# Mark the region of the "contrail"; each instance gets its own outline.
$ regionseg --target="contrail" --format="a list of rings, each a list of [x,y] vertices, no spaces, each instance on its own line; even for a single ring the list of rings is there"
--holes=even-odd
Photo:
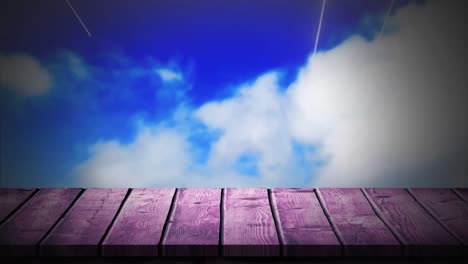
[[[322,4],[320,16],[319,20],[319,24],[318,26],[316,38],[314,47],[313,56],[315,55],[317,48],[320,34],[321,28],[323,17],[326,1],[327,0],[322,0]]]
[[[384,20],[380,31],[376,39],[379,39],[383,33],[384,30],[389,16],[390,16],[391,10],[393,9],[394,1],[395,0],[391,0],[390,3],[389,7],[384,18]]]
[[[89,36],[90,38],[91,36],[91,34],[83,22],[78,14],[73,7],[69,1],[70,0],[66,0],[66,1],[71,9],[78,20]]]

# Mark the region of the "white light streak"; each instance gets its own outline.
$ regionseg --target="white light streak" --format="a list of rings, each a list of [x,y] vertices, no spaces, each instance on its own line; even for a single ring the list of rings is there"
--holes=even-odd
[[[76,17],[82,26],[89,36],[90,38],[91,36],[91,34],[78,14],[73,7],[69,1],[70,0],[66,0],[66,1]]]
[[[390,0],[390,4],[385,16],[384,19],[382,26],[377,38],[378,40],[381,37],[384,31],[388,18],[390,15],[392,8],[393,10],[394,0]]]
[[[325,6],[326,4],[326,0],[322,0],[322,4],[320,16],[319,23],[317,31],[317,33],[314,47],[313,56],[317,53],[316,52],[318,45],[320,34],[321,28],[323,17]]]

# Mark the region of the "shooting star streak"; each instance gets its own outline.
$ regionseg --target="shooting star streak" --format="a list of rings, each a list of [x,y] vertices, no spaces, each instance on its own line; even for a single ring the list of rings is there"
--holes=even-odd
[[[83,22],[78,14],[73,7],[69,1],[70,0],[66,0],[66,1],[71,9],[78,20],[89,36],[90,38],[91,36],[91,34]]]
[[[386,26],[388,18],[390,15],[392,8],[393,10],[394,0],[391,0],[390,3],[389,7],[384,18],[384,20],[382,26],[378,35],[376,39],[380,39],[380,38],[382,35]]]
[[[323,17],[326,1],[327,0],[322,0],[322,4],[320,16],[319,20],[319,24],[318,26],[316,38],[314,47],[313,56],[315,55],[317,50],[320,34],[322,23]]]

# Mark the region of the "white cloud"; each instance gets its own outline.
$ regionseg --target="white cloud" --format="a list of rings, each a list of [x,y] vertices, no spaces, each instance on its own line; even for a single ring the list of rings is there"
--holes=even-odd
[[[398,12],[390,21],[397,28],[396,32],[386,35],[374,42],[367,42],[356,36],[334,49],[310,59],[308,63],[301,71],[298,80],[288,89],[289,113],[293,135],[305,143],[320,142],[323,146],[323,154],[331,158],[313,184],[323,186],[357,186],[380,185],[391,186],[414,185],[434,186],[441,185],[467,185],[466,170],[463,165],[466,160],[468,110],[466,106],[468,79],[465,73],[468,65],[465,59],[467,54],[466,19],[462,11],[464,3],[460,1],[433,1],[424,6],[411,6]],[[431,171],[436,163],[440,166],[446,166],[445,171]],[[454,162],[450,164],[443,160]]]
[[[20,54],[4,55],[0,54],[0,88],[11,90],[22,96],[35,96],[43,94],[52,86],[52,77],[46,68],[36,59],[28,55]]]
[[[316,161],[326,161],[322,168],[310,183],[315,186],[467,186],[465,161],[467,148],[468,120],[466,104],[468,82],[466,54],[467,41],[462,1],[432,1],[423,6],[410,6],[400,10],[388,22],[395,30],[372,42],[354,36],[332,50],[311,57],[290,87],[281,92],[278,82],[279,74],[274,72],[263,75],[253,82],[242,85],[234,96],[222,101],[209,102],[192,112],[195,120],[182,118],[180,122],[192,124],[198,119],[208,130],[220,132],[220,136],[211,145],[206,163],[196,163],[190,150],[197,147],[197,142],[188,140],[195,133],[190,129],[182,131],[168,127],[153,133],[150,127],[141,129],[134,143],[125,146],[115,141],[97,143],[93,148],[90,159],[78,167],[78,175],[86,178],[89,184],[103,186],[116,185],[217,186],[301,186],[308,174],[312,174],[312,164]],[[255,156],[258,177],[247,177],[237,170],[235,165],[246,154]],[[293,149],[294,144],[319,148],[317,153],[309,152],[299,153]]]
[[[134,142],[127,145],[122,144],[116,141],[99,142],[91,148],[92,159],[76,168],[76,173],[82,176],[82,183],[89,186],[158,186],[171,185],[171,182],[176,181],[182,177],[186,177],[187,166],[189,162],[188,146],[185,138],[173,130],[162,127],[156,127],[154,128],[142,128]]]
[[[244,85],[233,98],[220,102],[207,103],[195,112],[195,116],[210,129],[220,130],[223,134],[211,147],[207,166],[213,171],[225,175],[226,170],[233,169],[233,165],[237,163],[242,156],[251,153],[257,157],[257,170],[264,184],[273,185],[285,180],[284,175],[290,173],[294,155],[291,140],[288,129],[286,116],[283,110],[285,105],[279,91],[277,73],[270,73],[262,76],[253,83]]]
[[[74,173],[78,177],[80,186],[91,187],[106,187],[110,186],[117,187],[179,187],[202,186],[209,187],[230,186],[243,187],[260,185],[259,180],[241,175],[233,171],[229,171],[222,175],[217,175],[206,168],[197,167],[191,160],[191,147],[186,134],[180,130],[166,127],[162,124],[151,126],[140,125],[137,138],[131,144],[123,144],[114,140],[96,143],[90,148],[91,159],[74,168]]]
[[[175,71],[171,69],[167,68],[158,68],[154,70],[159,76],[163,82],[167,82],[169,83],[174,82],[178,82],[183,81],[183,77],[182,74]]]

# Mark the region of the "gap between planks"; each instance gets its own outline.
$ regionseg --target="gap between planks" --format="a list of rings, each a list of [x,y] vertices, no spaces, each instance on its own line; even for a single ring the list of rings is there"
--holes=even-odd
[[[267,189],[268,198],[271,211],[273,220],[274,222],[278,237],[280,253],[279,252],[280,256],[284,256],[284,248],[283,250],[284,242],[284,235],[283,230],[281,227],[281,221],[279,215],[275,196],[271,189]]]
[[[133,188],[129,188],[127,191],[126,195],[123,200],[113,218],[106,230],[105,229],[104,235],[103,235],[98,243],[98,255],[100,256],[104,255],[102,254],[103,248],[103,243],[109,234],[110,231],[114,225],[121,211],[130,195],[133,190]]]
[[[320,205],[327,219],[341,246],[340,247],[340,255],[342,256],[346,255],[344,253],[344,240],[342,235],[335,223],[333,222],[326,206],[326,204],[320,192],[319,188],[314,188],[314,193],[317,198]]]
[[[361,191],[371,207],[374,212],[380,219],[390,231],[393,235],[398,241],[401,245],[400,255],[403,256],[405,255],[405,241],[403,238],[388,221],[371,198],[363,188],[360,188]]]
[[[82,195],[85,191],[85,189],[81,189],[77,196],[75,197],[71,203],[58,219],[55,222],[52,226],[43,236],[39,241],[36,246],[36,255],[39,256],[40,256],[40,245],[55,228],[59,223],[68,213],[75,204],[81,197]]]
[[[468,201],[462,193],[455,188],[450,189],[463,201],[467,204],[468,204]]]
[[[281,226],[281,222],[277,210],[277,203],[275,195],[272,189],[267,189],[268,201],[277,233],[280,246],[280,256],[283,256],[284,236]],[[388,221],[384,215],[380,212],[379,208],[363,188],[359,188],[374,212],[390,231],[402,246],[402,251],[404,251],[404,240]],[[176,188],[172,198],[170,208],[163,227],[161,238],[158,244],[159,250],[159,256],[163,256],[162,246],[163,242],[167,237],[169,223],[173,220],[175,208],[177,204],[180,189]],[[331,218],[326,204],[318,188],[313,190],[324,213],[335,234],[341,245],[341,255],[343,255],[343,239],[339,230]],[[223,256],[223,242],[226,199],[226,192],[225,188],[221,188],[220,216],[219,239],[219,256]],[[72,202],[39,241],[37,245],[37,249],[47,237],[58,225],[75,205],[82,196],[86,189],[81,189]],[[107,228],[99,242],[99,256],[102,252],[102,244],[115,224],[116,219],[118,218],[133,189],[129,188],[124,199],[120,205],[111,222]],[[461,243],[461,239],[436,217],[433,211],[424,204],[424,202],[420,201],[410,189],[405,189],[410,195],[425,211],[451,235]],[[12,218],[40,192],[45,189],[36,189],[0,223],[1,226]],[[451,189],[462,201],[466,202],[455,189]]]
[[[218,254],[219,256],[223,256],[224,252],[223,247],[223,238],[224,222],[225,204],[226,200],[225,193],[225,188],[222,188],[221,191],[220,213],[220,227],[219,231]]]
[[[176,188],[174,193],[166,220],[163,226],[162,235],[161,233],[161,238],[158,245],[158,256],[164,256],[163,251],[164,250],[163,243],[167,238],[168,233],[168,229],[169,223],[173,220],[175,209],[177,202],[179,194],[179,188]]]
[[[34,191],[23,201],[14,208],[0,223],[0,227],[10,219],[28,203],[32,200],[32,199],[41,189],[37,188],[39,189],[34,189]]]
[[[407,188],[406,189],[406,190],[411,196],[427,213],[438,223],[451,235],[463,245],[465,245],[465,244],[461,238],[454,232],[442,221],[437,217],[434,211],[427,206],[424,202],[417,198],[417,197],[411,189]]]

